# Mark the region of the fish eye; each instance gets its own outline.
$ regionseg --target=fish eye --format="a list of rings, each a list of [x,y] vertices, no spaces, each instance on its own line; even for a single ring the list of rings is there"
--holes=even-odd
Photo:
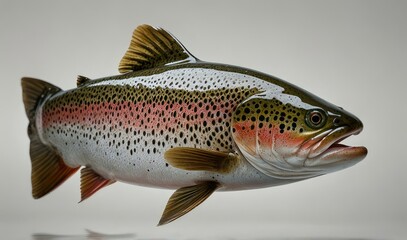
[[[305,119],[308,126],[312,128],[319,128],[325,125],[326,121],[326,113],[323,111],[319,109],[314,109],[307,112],[306,119]]]

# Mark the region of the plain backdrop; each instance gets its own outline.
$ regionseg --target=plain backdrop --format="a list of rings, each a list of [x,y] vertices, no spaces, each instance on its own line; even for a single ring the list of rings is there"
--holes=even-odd
[[[124,1],[42,1],[1,1],[0,6],[0,130],[0,235],[8,232],[10,239],[18,235],[27,240],[32,233],[42,232],[60,234],[78,233],[87,228],[104,232],[134,232],[146,238],[157,236],[171,239],[206,234],[234,239],[241,237],[276,237],[329,236],[402,239],[406,235],[407,217],[406,91],[407,83],[407,1]],[[64,89],[74,88],[78,74],[93,78],[118,74],[118,63],[128,46],[133,29],[143,23],[162,27],[174,34],[199,59],[248,67],[280,77],[348,110],[358,116],[363,122],[365,127],[363,132],[346,140],[346,144],[367,146],[369,153],[365,160],[349,169],[297,183],[266,189],[214,194],[203,204],[186,216],[164,227],[155,227],[172,191],[146,188],[120,183],[112,185],[80,204],[79,174],[75,175],[55,191],[40,200],[31,198],[29,143],[26,131],[27,121],[23,107],[20,83],[21,76],[29,76],[43,79]]]

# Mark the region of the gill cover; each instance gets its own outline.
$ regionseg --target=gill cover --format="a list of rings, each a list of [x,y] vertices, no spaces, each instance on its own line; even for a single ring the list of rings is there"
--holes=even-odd
[[[239,149],[245,158],[257,169],[268,176],[280,179],[285,179],[298,180],[312,177],[323,174],[318,167],[308,168],[303,166],[304,158],[296,155],[297,151],[304,142],[310,135],[314,134],[318,130],[308,129],[304,122],[304,117],[315,107],[302,101],[300,97],[280,92],[265,92],[252,96],[238,106],[232,117],[232,135]]]

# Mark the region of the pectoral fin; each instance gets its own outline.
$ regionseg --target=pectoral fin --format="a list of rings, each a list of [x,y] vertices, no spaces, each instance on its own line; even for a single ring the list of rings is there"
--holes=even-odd
[[[81,170],[81,202],[93,195],[95,193],[102,188],[111,184],[115,182],[115,180],[107,179],[104,178],[95,172],[94,171],[91,167],[86,167]]]
[[[208,150],[196,148],[184,147],[176,147],[166,151],[164,156],[167,161],[171,166],[185,170],[200,171],[208,171],[220,173],[227,173],[233,170],[238,164],[238,157],[232,153],[228,153],[217,151]]]
[[[216,189],[220,187],[220,183],[212,181],[208,181],[192,186],[184,187],[177,190],[174,193],[170,198],[168,202],[160,220],[158,226],[166,224],[171,222],[175,220],[184,215],[199,205],[209,197]]]

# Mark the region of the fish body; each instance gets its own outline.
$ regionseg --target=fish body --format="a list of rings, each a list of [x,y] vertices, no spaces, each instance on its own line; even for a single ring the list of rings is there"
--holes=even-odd
[[[117,181],[152,187],[178,189],[170,199],[159,224],[168,223],[185,214],[205,200],[214,191],[242,190],[280,185],[321,175],[353,165],[365,157],[368,151],[363,147],[348,147],[337,142],[362,130],[362,122],[350,113],[306,91],[278,78],[245,68],[201,61],[188,52],[177,39],[164,30],[143,25],[135,30],[132,42],[119,67],[120,75],[92,80],[81,76],[77,77],[78,88],[65,91],[40,80],[22,78],[23,94],[27,115],[29,119],[30,152],[33,168],[32,176],[33,196],[38,199],[55,188],[81,167],[81,185],[82,201],[103,187]]]
[[[281,182],[277,178],[274,182],[245,161],[240,161],[239,167],[227,174],[205,171],[189,171],[173,167],[164,159],[164,153],[169,149],[179,147],[187,147],[239,154],[233,141],[231,120],[236,107],[251,95],[270,89],[277,94],[284,89],[278,86],[247,74],[236,72],[233,67],[219,65],[194,63],[180,66],[133,73],[92,81],[75,89],[51,96],[42,106],[42,115],[37,116],[42,128],[41,139],[47,144],[51,144],[58,149],[65,163],[70,167],[89,166],[104,178],[149,186],[176,189],[194,184],[198,181],[216,180],[223,186],[220,190],[252,188],[272,185]]]

